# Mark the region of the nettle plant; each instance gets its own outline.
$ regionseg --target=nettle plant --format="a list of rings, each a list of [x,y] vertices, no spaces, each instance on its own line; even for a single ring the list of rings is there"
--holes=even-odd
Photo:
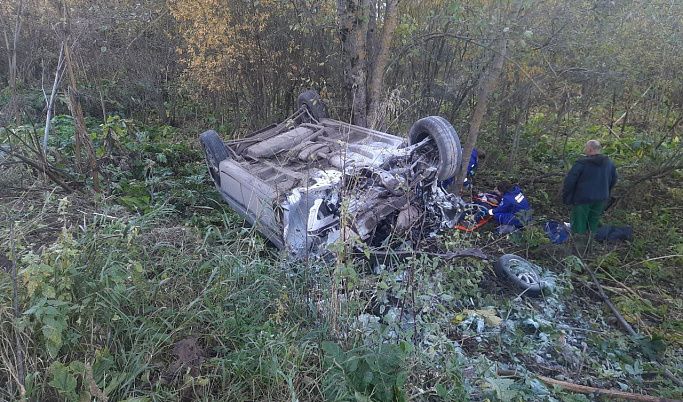
[[[87,232],[78,239],[65,224],[56,243],[35,252],[30,250],[22,257],[19,275],[24,290],[19,301],[20,305],[27,307],[18,321],[17,325],[23,336],[32,340],[33,345],[27,358],[30,363],[26,380],[26,390],[29,396],[38,396],[46,390],[41,380],[44,376],[50,379],[48,384],[66,400],[75,400],[80,395],[98,388],[87,384],[103,384],[104,366],[112,363],[105,348],[94,352],[95,357],[91,359],[92,367],[84,357],[90,351],[83,349],[92,344],[93,329],[103,328],[113,319],[111,310],[99,301],[103,295],[123,292],[142,272],[141,264],[132,262],[112,265],[93,263],[91,253],[99,246],[101,250],[110,246],[117,249],[124,248],[132,240],[135,230],[125,234],[114,223],[106,228],[119,232],[103,241],[95,233]],[[58,211],[63,221],[70,202],[65,198],[59,201]],[[116,372],[108,369],[107,392]],[[50,365],[45,373],[41,364]],[[111,255],[105,251],[103,255]]]
[[[361,347],[346,351],[335,343],[326,341],[322,343],[326,373],[323,383],[324,393],[328,400],[345,400],[353,395],[358,400],[395,401],[406,401],[406,393],[404,388],[409,372],[406,367],[406,357],[414,351],[413,346],[407,342],[401,342],[397,345],[393,344],[381,344],[375,349],[367,347]]]
[[[81,306],[79,293],[82,288],[83,276],[79,274],[81,270],[76,262],[80,253],[72,236],[67,230],[63,229],[61,236],[61,241],[46,249],[39,255],[30,251],[23,259],[24,268],[21,272],[26,291],[26,304],[31,307],[25,311],[21,322],[24,328],[30,332],[41,333],[45,348],[52,359],[56,357],[63,345],[75,345],[78,341],[79,335],[68,329],[67,322],[72,314],[78,312]]]

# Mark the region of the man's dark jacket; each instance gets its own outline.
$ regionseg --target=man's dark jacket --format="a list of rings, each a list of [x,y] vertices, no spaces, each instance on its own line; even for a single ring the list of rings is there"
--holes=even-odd
[[[574,164],[568,173],[564,181],[562,197],[564,204],[570,205],[591,204],[604,202],[609,199],[610,192],[616,183],[618,177],[615,166],[608,156],[601,154],[581,157]]]

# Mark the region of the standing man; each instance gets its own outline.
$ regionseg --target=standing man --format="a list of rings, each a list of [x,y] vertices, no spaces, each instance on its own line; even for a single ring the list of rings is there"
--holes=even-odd
[[[583,234],[589,231],[594,234],[598,231],[599,217],[603,210],[605,203],[609,198],[610,192],[616,183],[618,177],[615,166],[608,156],[600,154],[601,146],[597,140],[590,140],[585,144],[584,151],[586,156],[578,159],[573,165],[564,180],[562,198],[565,205],[573,205],[570,221],[572,234]]]

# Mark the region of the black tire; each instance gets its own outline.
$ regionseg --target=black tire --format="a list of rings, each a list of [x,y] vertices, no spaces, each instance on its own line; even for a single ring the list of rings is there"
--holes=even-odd
[[[211,177],[217,187],[220,187],[220,173],[219,168],[220,162],[228,158],[229,154],[227,148],[218,134],[214,130],[209,130],[202,133],[199,138],[203,150],[205,154],[205,158],[208,170]]]
[[[461,166],[462,156],[462,150],[457,132],[447,120],[439,116],[430,116],[419,120],[413,124],[409,134],[409,142],[411,146],[424,140],[427,136],[431,136],[436,143],[439,154],[439,160],[437,168],[437,178],[441,181],[448,179],[454,176]]]
[[[323,118],[330,118],[326,104],[322,100],[318,93],[314,90],[309,90],[300,94],[297,99],[297,108],[300,109],[304,107],[308,109],[308,113],[318,122]],[[300,122],[310,122],[310,118],[304,114]]]
[[[543,284],[539,271],[538,266],[514,254],[504,254],[499,260],[494,263],[494,270],[497,276],[507,284],[512,286],[520,290],[524,291],[523,294],[530,297],[537,297],[542,294]]]

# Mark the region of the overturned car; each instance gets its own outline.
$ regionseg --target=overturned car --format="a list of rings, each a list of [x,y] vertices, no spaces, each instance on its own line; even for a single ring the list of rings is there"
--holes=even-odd
[[[280,249],[285,249],[292,261],[325,254],[330,246],[339,240],[356,244],[364,244],[370,249],[404,248],[413,246],[443,228],[453,228],[463,209],[464,201],[442,189],[441,182],[454,175],[461,164],[462,152],[458,135],[450,123],[438,116],[426,117],[413,124],[407,139],[329,118],[327,107],[315,91],[310,90],[298,95],[298,111],[285,120],[255,132],[244,138],[223,141],[214,130],[205,131],[199,136],[210,175],[220,193],[230,206]]]

